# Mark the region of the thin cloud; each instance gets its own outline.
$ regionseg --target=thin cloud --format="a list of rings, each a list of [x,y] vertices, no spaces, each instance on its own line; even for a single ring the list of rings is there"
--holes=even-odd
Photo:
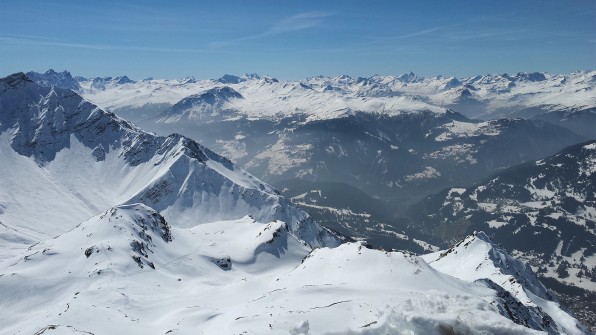
[[[62,42],[50,38],[38,37],[27,37],[23,36],[19,37],[4,36],[0,36],[0,41],[8,43],[25,45],[42,46],[52,46],[67,47],[84,49],[101,50],[109,49],[109,46],[101,44],[76,43]]]
[[[278,35],[291,32],[314,28],[321,25],[324,21],[324,19],[332,15],[333,13],[317,11],[313,11],[311,12],[306,12],[297,14],[283,19],[275,24],[267,30],[261,33],[231,40],[208,43],[208,47],[211,49],[216,49],[231,45],[239,42],[264,38],[270,36]]]
[[[243,54],[258,54],[261,52],[240,51],[229,51],[208,49],[159,47],[125,45],[105,44],[81,43],[75,43],[63,41],[47,37],[38,36],[10,35],[4,34],[6,35],[0,35],[0,42],[8,44],[47,47],[61,47],[79,49],[110,51],[136,51],[178,53],[211,53],[225,54],[227,53],[236,55],[240,53]]]
[[[450,24],[452,25],[447,25],[428,28],[412,32],[402,34],[393,36],[379,37],[375,37],[372,43],[381,43],[399,40],[408,39],[415,37],[418,37],[428,35],[435,35],[435,33],[439,33],[447,29],[455,27],[461,24]]]
[[[294,15],[286,18],[282,20],[275,25],[266,32],[264,33],[267,35],[279,34],[294,31],[302,30],[312,28],[318,26],[322,23],[325,18],[331,16],[332,14],[328,12],[322,12],[317,11],[313,12],[307,12]]]
[[[421,30],[419,31],[406,34],[390,37],[385,38],[386,41],[393,40],[406,39],[408,38],[421,36],[430,34],[441,30],[445,28],[446,27],[434,27],[436,28],[432,28]]]
[[[82,43],[65,42],[46,37],[39,36],[11,35],[0,36],[0,41],[7,43],[36,46],[48,46],[65,47],[81,49],[98,50],[131,50],[144,51],[167,52],[210,52],[212,51],[201,49],[169,48],[142,47],[104,44]]]
[[[531,32],[527,30],[517,30],[503,30],[481,31],[473,31],[457,32],[446,34],[445,38],[446,37],[453,41],[467,41],[472,40],[495,39],[516,39],[522,36],[526,36]]]
[[[3,34],[4,36],[10,38],[10,37],[14,38],[29,39],[34,39],[52,41],[57,41],[58,39],[50,37],[40,36],[29,35],[15,34]]]

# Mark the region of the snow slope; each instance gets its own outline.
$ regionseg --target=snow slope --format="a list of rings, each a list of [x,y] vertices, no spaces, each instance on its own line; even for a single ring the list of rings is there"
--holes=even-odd
[[[371,334],[375,333],[412,334],[472,333],[477,334],[537,334],[541,331],[581,334],[582,330],[568,325],[563,329],[556,318],[543,314],[482,282],[466,282],[441,273],[428,266],[422,258],[401,253],[367,249],[361,243],[348,243],[332,249],[326,248],[311,250],[289,233],[285,223],[277,221],[264,224],[247,217],[231,221],[214,222],[186,228],[172,226],[157,212],[141,203],[112,208],[86,221],[67,233],[30,247],[25,253],[0,263],[0,307],[0,318],[4,325],[0,334],[28,334],[53,330],[63,333],[185,334],[189,333],[222,334]]]
[[[469,282],[486,279],[490,279],[492,286],[501,288],[508,292],[523,305],[532,308],[532,313],[538,315],[544,325],[549,325],[553,319],[558,326],[557,331],[569,334],[582,332],[576,320],[565,312],[557,301],[549,294],[544,286],[535,278],[530,267],[508,255],[505,250],[493,244],[491,240],[482,232],[475,232],[447,250],[423,256],[429,265],[441,272]],[[548,314],[552,320],[547,319],[543,314]]]

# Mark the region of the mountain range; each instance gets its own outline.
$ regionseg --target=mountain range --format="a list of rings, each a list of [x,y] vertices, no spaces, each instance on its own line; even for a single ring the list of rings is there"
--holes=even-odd
[[[564,127],[559,123],[538,119],[503,118],[483,121],[469,118],[459,113],[458,105],[437,97],[467,85],[476,85],[474,92],[482,92],[492,105],[517,103],[515,110],[535,108],[539,101],[552,100],[541,115],[553,115],[553,110],[588,110],[595,104],[589,92],[593,91],[592,72],[579,72],[566,75],[528,74],[477,77],[464,79],[420,78],[413,74],[391,77],[374,76],[367,79],[344,76],[330,78],[317,77],[298,82],[286,81],[255,75],[234,76],[227,75],[215,80],[158,80],[152,79],[134,82],[123,76],[76,80],[80,93],[88,99],[147,129],[163,135],[175,132],[192,138],[226,156],[255,175],[273,184],[291,199],[299,194],[292,187],[305,180],[327,196],[325,208],[301,207],[312,212],[318,220],[324,220],[338,211],[353,212],[357,204],[336,203],[340,195],[335,188],[325,189],[330,183],[343,184],[380,200],[389,211],[369,211],[335,221],[334,229],[345,232],[347,226],[376,245],[413,250],[417,245],[394,237],[409,235],[395,225],[409,206],[452,185],[470,186],[497,172],[517,164],[553,154],[567,146],[584,141],[590,133]],[[576,93],[586,105],[578,106],[576,98],[566,100],[552,92],[557,89]],[[582,127],[596,129],[596,120],[575,118]],[[509,88],[516,94],[496,88],[505,80],[516,83]],[[370,217],[369,222],[362,222],[363,215]]]
[[[189,77],[178,80],[158,80],[149,78],[141,81],[134,81],[125,76],[92,78],[74,77],[66,71],[60,73],[50,70],[45,73],[28,72],[28,77],[43,85],[55,85],[75,90],[104,108],[123,113],[134,109],[158,113],[187,97],[219,86],[230,86],[246,98],[241,102],[231,102],[225,109],[237,109],[253,116],[295,115],[297,111],[302,111],[314,118],[328,118],[343,114],[348,111],[393,111],[399,108],[419,110],[423,104],[455,110],[469,118],[486,120],[507,117],[515,117],[543,119],[566,127],[587,138],[593,138],[596,134],[592,125],[596,123],[595,71],[581,71],[565,74],[542,73],[490,74],[461,78],[439,76],[424,78],[411,73],[395,76],[374,76],[367,78],[353,78],[346,75],[331,77],[318,76],[298,81],[282,81],[270,77],[253,74],[241,76],[227,75],[211,80],[199,80]]]
[[[272,188],[220,156],[191,140],[176,134],[160,137],[142,130],[109,112],[105,112],[70,90],[37,85],[22,74],[15,74],[2,80],[0,103],[2,114],[0,121],[3,187],[0,191],[1,206],[0,221],[12,229],[5,231],[13,236],[2,240],[8,242],[23,239],[42,239],[64,232],[98,212],[120,204],[143,203],[163,213],[166,218],[186,227],[214,220],[235,219],[250,215],[260,221],[283,220],[298,237],[312,246],[337,245],[336,237],[313,222],[306,213],[295,208]]]
[[[181,135],[158,136],[142,130],[80,97],[71,89],[38,85],[20,73],[3,79],[0,95],[0,151],[3,155],[2,174],[6,187],[0,195],[3,248],[0,284],[18,293],[41,276],[43,269],[74,261],[76,277],[94,278],[82,283],[57,274],[52,281],[68,283],[47,301],[72,305],[74,300],[63,300],[74,286],[84,285],[89,294],[71,319],[64,312],[48,315],[46,306],[38,309],[48,324],[32,324],[30,329],[46,327],[80,331],[76,323],[107,284],[101,275],[109,274],[122,287],[121,296],[129,296],[132,272],[157,270],[147,277],[155,286],[140,285],[124,305],[138,301],[132,309],[138,320],[154,320],[140,306],[145,303],[140,292],[170,285],[163,278],[175,277],[192,285],[165,294],[173,297],[189,287],[201,287],[212,293],[213,280],[232,292],[225,302],[198,307],[200,312],[176,321],[186,329],[197,321],[212,331],[226,325],[230,331],[251,330],[258,333],[265,322],[266,302],[279,290],[296,309],[270,320],[269,328],[280,332],[307,333],[358,329],[391,332],[392,327],[427,333],[495,331],[525,332],[528,328],[550,332],[582,333],[586,331],[538,283],[529,267],[515,261],[482,233],[471,234],[492,261],[493,270],[472,278],[449,279],[457,275],[446,270],[460,263],[482,268],[482,260],[465,254],[477,254],[479,250],[455,252],[462,257],[449,257],[451,250],[418,258],[407,253],[369,250],[365,243],[342,243],[350,239],[317,224],[300,208],[349,214],[361,227],[349,235],[351,225],[331,227],[353,237],[368,230],[384,237],[401,235],[424,253],[446,247],[446,238],[431,231],[425,241],[408,236],[407,227],[391,222],[396,212],[409,213],[408,206],[445,187],[467,182],[468,186],[515,165],[552,154],[566,146],[586,140],[584,136],[545,121],[517,119],[477,120],[412,96],[345,96],[333,105],[329,97],[315,85],[317,79],[293,84],[255,75],[240,77],[225,76],[208,84],[191,78],[154,88],[150,96],[180,92],[189,93],[175,103],[158,102],[137,106],[125,104],[144,95],[141,86],[161,81],[149,80],[135,82],[125,77],[96,79],[75,78],[81,93],[90,100],[113,92],[113,104],[124,103],[114,110],[123,115],[135,115],[162,133],[171,128],[210,144],[261,177],[274,182],[284,194],[293,195],[289,202],[275,189],[196,142]],[[394,269],[410,267],[414,275],[422,274],[421,282],[432,283],[460,306],[457,313],[441,312],[456,307],[446,302],[437,310],[418,296],[429,289],[415,285],[407,271],[392,275]],[[359,315],[354,324],[342,322],[322,326],[337,304],[341,315]],[[364,190],[359,197],[319,204],[325,198],[336,198],[348,184]],[[22,312],[37,304],[34,296],[5,294],[6,302],[22,301]],[[368,323],[361,304],[390,307]],[[512,275],[507,269],[515,263],[519,273],[514,276],[521,286],[508,287],[497,273]],[[483,318],[461,321],[453,315],[477,309],[489,311]],[[248,315],[246,290],[264,293]],[[354,293],[354,299],[323,302],[323,298],[347,290]],[[410,294],[391,292],[391,281],[410,287]],[[225,274],[197,276],[193,271],[212,267]],[[344,270],[351,274],[371,263],[363,275],[346,281]],[[118,305],[117,296],[101,298],[100,307]],[[279,285],[263,278],[266,273],[290,280]],[[102,260],[90,268],[83,262],[98,254]],[[172,324],[173,318],[163,317],[152,325]],[[15,330],[24,327],[24,319],[14,316]],[[361,284],[388,281],[379,289]],[[368,202],[359,208],[352,206],[360,198]],[[307,193],[297,179],[310,183]],[[120,318],[130,318],[119,304]],[[351,255],[366,254],[355,264]],[[136,86],[139,96],[125,95]],[[243,275],[247,285],[234,286]],[[357,300],[362,294],[380,299]],[[324,106],[312,112],[308,103]],[[210,245],[212,250],[197,248],[192,245]],[[413,75],[399,79],[416,83]],[[277,312],[287,306],[277,300]],[[206,85],[198,93],[192,85]],[[471,231],[459,231],[451,239]],[[323,294],[316,287],[328,286]],[[311,191],[320,188],[317,199]],[[301,320],[292,314],[310,316]],[[43,290],[54,290],[52,283]],[[227,108],[238,103],[242,108]],[[427,297],[436,302],[436,294]]]

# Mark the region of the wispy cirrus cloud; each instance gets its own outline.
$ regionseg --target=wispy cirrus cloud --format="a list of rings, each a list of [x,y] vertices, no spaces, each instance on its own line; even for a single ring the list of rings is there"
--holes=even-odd
[[[443,37],[448,39],[452,41],[464,42],[474,40],[489,40],[502,39],[508,40],[519,39],[525,36],[528,36],[532,34],[532,31],[525,29],[488,29],[490,30],[468,31],[459,31],[447,33]]]
[[[208,44],[208,48],[212,49],[216,49],[231,45],[239,42],[264,38],[269,36],[273,36],[287,33],[297,31],[309,29],[319,26],[323,23],[326,18],[333,15],[334,13],[318,11],[313,11],[309,12],[305,12],[287,17],[279,21],[266,30],[260,33],[224,41],[212,42]]]
[[[427,36],[439,36],[444,33],[451,28],[457,27],[462,24],[453,24],[449,25],[445,25],[426,28],[415,31],[405,32],[404,33],[391,36],[379,36],[371,37],[369,42],[362,44],[365,45],[387,43],[395,41],[411,39],[413,38]]]
[[[242,50],[244,51],[232,51],[203,48],[162,47],[113,44],[89,43],[79,43],[66,41],[49,37],[27,35],[5,34],[0,34],[0,43],[16,45],[21,45],[41,47],[53,47],[79,49],[102,51],[133,51],[154,52],[177,53],[227,54],[259,54],[261,51]]]
[[[0,41],[7,43],[23,45],[42,46],[46,46],[67,47],[83,49],[103,50],[111,48],[107,45],[101,44],[79,43],[74,43],[61,41],[57,39],[46,37],[37,36],[19,35],[5,35],[0,37]]]
[[[25,45],[46,47],[62,47],[79,49],[98,50],[129,50],[138,51],[161,52],[181,52],[208,53],[213,51],[205,49],[177,48],[157,47],[134,46],[130,45],[103,44],[95,43],[80,43],[64,41],[53,38],[40,36],[20,35],[8,34],[10,35],[0,35],[0,42],[21,45]]]

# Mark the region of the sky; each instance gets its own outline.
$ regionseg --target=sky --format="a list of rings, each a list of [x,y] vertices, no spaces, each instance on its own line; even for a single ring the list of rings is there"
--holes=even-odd
[[[180,78],[192,75],[200,79],[217,78],[224,74],[258,73],[282,79],[295,80],[317,75],[347,75],[368,77],[375,74],[394,75],[412,71],[421,76],[441,75],[462,77],[488,73],[509,73],[543,71],[557,73],[596,69],[596,0],[452,1],[312,0],[290,1],[281,0],[171,1],[133,0],[128,1],[0,0],[0,76],[22,71],[69,70],[72,74],[88,77],[126,75],[135,80],[151,76],[157,78]]]

